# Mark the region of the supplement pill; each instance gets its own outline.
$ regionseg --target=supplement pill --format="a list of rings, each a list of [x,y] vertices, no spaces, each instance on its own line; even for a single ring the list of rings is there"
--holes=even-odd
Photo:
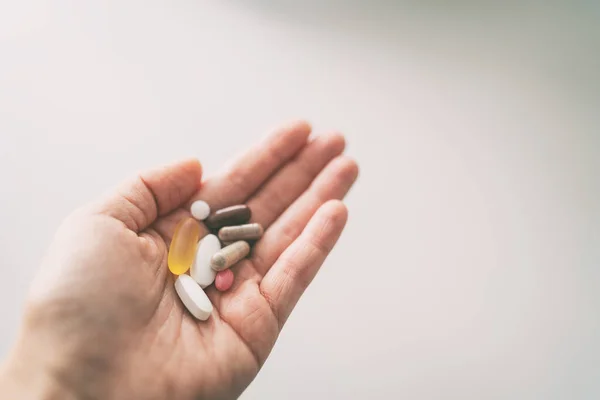
[[[250,250],[250,246],[247,242],[243,241],[238,241],[223,248],[212,256],[211,263],[211,268],[217,271],[222,271],[230,267],[238,262],[244,258],[249,254]]]
[[[200,320],[204,321],[209,318],[213,310],[212,304],[206,294],[190,276],[184,274],[178,277],[175,283],[175,289],[183,304],[193,316]]]
[[[205,288],[213,283],[217,272],[211,268],[211,257],[222,248],[219,240],[215,235],[209,234],[202,239],[199,243],[195,258],[191,267],[190,275],[200,286],[201,288]]]
[[[194,260],[196,253],[197,244],[201,233],[201,228],[199,224],[194,218],[189,217],[180,221],[176,227],[170,246],[168,256],[168,266],[171,272],[176,275],[180,275],[186,272],[191,266]]]
[[[218,234],[220,239],[225,242],[231,242],[241,240],[252,240],[259,239],[262,235],[264,231],[262,226],[256,222],[251,224],[242,225],[236,226],[230,226],[224,227],[220,229]]]
[[[227,270],[220,271],[217,275],[215,281],[215,287],[220,291],[226,291],[230,289],[233,284],[234,280],[234,275],[232,270],[226,269]]]
[[[193,202],[190,208],[191,213],[193,217],[199,220],[203,220],[207,218],[210,214],[210,206],[205,202],[201,200],[198,200]]]
[[[218,210],[204,221],[208,227],[215,230],[225,226],[238,225],[247,223],[251,218],[251,211],[249,207],[245,205],[237,205]]]

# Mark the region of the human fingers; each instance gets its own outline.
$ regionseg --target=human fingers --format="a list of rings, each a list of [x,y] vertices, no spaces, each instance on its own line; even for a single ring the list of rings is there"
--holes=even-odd
[[[155,221],[157,217],[167,214],[184,204],[198,189],[201,183],[202,167],[197,159],[189,159],[141,173],[135,177],[125,182],[105,198],[91,206],[93,211],[110,216],[122,222],[132,231],[139,232],[145,229]]]
[[[192,200],[201,199],[208,202],[212,209],[216,210],[231,205],[243,203],[248,198],[274,173],[298,153],[306,144],[311,131],[310,125],[303,121],[287,124],[277,129],[265,139],[255,145],[239,157],[221,173],[204,182],[199,191],[194,195]]]
[[[344,204],[338,200],[330,200],[320,207],[298,238],[284,251],[273,266],[264,277],[260,284],[260,291],[269,303],[281,329],[300,297],[313,279],[340,236],[347,220],[347,210]]]
[[[182,218],[190,215],[189,207],[195,199],[201,199],[207,202],[214,211],[230,205],[242,203],[267,179],[290,159],[305,147],[311,127],[305,122],[294,122],[281,127],[236,160],[224,172],[206,180],[185,206],[157,220],[153,227],[167,243],[169,243],[176,225]],[[203,231],[202,236],[209,232],[202,224]]]
[[[253,251],[252,260],[258,272],[264,276],[273,263],[278,259],[281,254],[300,234],[317,209],[328,200],[337,199],[342,199],[350,189],[358,176],[358,167],[355,161],[345,156],[340,156],[330,162],[314,181],[309,189],[304,192],[265,232],[264,236],[257,243]]]
[[[274,222],[281,213],[299,196],[307,189],[318,174],[329,162],[329,161],[343,152],[345,145],[343,135],[336,133],[319,136],[313,140],[299,153],[297,157],[288,163],[266,182],[264,186],[247,202],[252,211],[252,221],[260,223],[265,229]]]

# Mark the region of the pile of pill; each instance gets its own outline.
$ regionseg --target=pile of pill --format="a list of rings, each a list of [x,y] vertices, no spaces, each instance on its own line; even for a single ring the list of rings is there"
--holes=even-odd
[[[200,320],[207,320],[212,312],[213,307],[209,299],[203,290],[214,283],[218,291],[226,291],[233,285],[234,277],[231,267],[246,257],[250,252],[250,243],[260,238],[263,233],[263,227],[257,223],[249,223],[251,216],[251,211],[247,205],[238,205],[225,208],[210,214],[210,205],[199,199],[191,205],[191,217],[184,218],[177,224],[168,253],[168,267],[172,273],[178,276],[175,285],[176,292],[190,313]],[[201,238],[202,229],[199,221],[203,221],[212,232]]]

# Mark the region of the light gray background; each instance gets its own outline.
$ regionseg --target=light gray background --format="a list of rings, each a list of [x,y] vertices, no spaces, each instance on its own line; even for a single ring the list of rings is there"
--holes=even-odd
[[[138,170],[187,156],[199,156],[209,174],[276,124],[292,118],[308,118],[319,132],[338,129],[348,136],[348,150],[362,168],[359,182],[347,200],[351,215],[346,233],[288,322],[269,360],[243,399],[343,398],[348,399],[597,399],[600,395],[600,208],[600,122],[600,46],[599,9],[590,2],[564,6],[549,2],[384,2],[140,0],[84,1],[0,0],[0,248],[2,256],[0,357],[6,354],[14,340],[27,287],[55,228],[68,212]]]

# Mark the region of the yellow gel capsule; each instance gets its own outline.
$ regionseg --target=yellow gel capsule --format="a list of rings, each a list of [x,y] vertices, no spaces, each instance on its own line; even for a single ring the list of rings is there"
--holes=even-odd
[[[171,272],[176,275],[184,274],[191,266],[194,260],[197,247],[200,236],[201,228],[199,224],[194,218],[189,217],[180,221],[176,227],[169,249],[168,260],[168,266]]]

